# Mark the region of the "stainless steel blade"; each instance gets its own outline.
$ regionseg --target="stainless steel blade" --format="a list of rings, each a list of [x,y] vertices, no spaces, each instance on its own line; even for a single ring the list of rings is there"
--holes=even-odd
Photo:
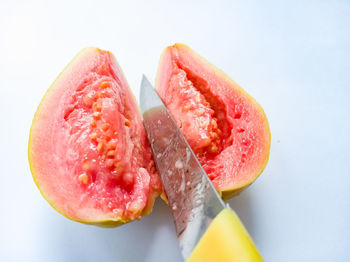
[[[193,152],[169,112],[148,80],[143,76],[141,86],[140,101],[145,127],[159,174],[174,218],[177,234],[182,254],[185,260],[189,256],[211,222],[216,216],[225,206]]]

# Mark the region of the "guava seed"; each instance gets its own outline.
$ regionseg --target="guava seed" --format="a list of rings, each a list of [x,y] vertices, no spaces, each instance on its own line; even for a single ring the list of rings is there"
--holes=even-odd
[[[86,173],[81,173],[83,174],[80,174],[78,178],[81,183],[86,184],[89,182],[89,178]]]

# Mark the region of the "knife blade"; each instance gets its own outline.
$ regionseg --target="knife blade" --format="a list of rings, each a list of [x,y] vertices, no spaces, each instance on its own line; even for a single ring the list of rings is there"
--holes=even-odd
[[[226,207],[204,171],[173,118],[145,76],[143,76],[141,86],[140,101],[145,127],[159,174],[175,221],[177,235],[180,245],[180,249],[184,258],[188,257],[216,215]]]
[[[263,261],[251,238],[235,212],[224,203],[212,184],[170,113],[148,80],[144,75],[141,83],[140,102],[144,125],[156,165],[174,219],[178,241],[183,258],[188,262],[207,261]]]

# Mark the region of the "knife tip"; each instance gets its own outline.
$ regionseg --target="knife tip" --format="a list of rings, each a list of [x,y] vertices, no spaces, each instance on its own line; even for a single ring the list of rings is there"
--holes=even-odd
[[[140,105],[142,113],[144,113],[145,110],[147,110],[147,94],[148,92],[146,90],[150,84],[147,78],[143,73],[142,76],[140,88],[140,95],[139,99],[140,101]]]

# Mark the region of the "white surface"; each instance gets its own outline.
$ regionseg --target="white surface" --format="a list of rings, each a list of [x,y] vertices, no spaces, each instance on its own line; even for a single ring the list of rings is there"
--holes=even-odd
[[[0,95],[1,137],[0,158],[1,163],[0,204],[0,261],[181,261],[170,213],[166,205],[158,200],[151,215],[137,222],[113,229],[104,229],[72,222],[54,211],[41,196],[32,180],[27,161],[27,143],[31,121],[36,108],[45,92],[59,73],[78,51],[87,46],[94,46],[113,51],[121,65],[134,93],[138,97],[142,72],[154,80],[160,53],[165,47],[176,42],[184,42],[224,71],[260,102],[269,118],[272,135],[270,162],[260,178],[247,190],[229,203],[239,214],[255,241],[266,261],[350,261],[350,153],[350,107],[349,103],[350,59],[350,1],[204,1],[145,1],[138,3],[127,1],[112,1],[87,1],[1,1],[0,6]]]

